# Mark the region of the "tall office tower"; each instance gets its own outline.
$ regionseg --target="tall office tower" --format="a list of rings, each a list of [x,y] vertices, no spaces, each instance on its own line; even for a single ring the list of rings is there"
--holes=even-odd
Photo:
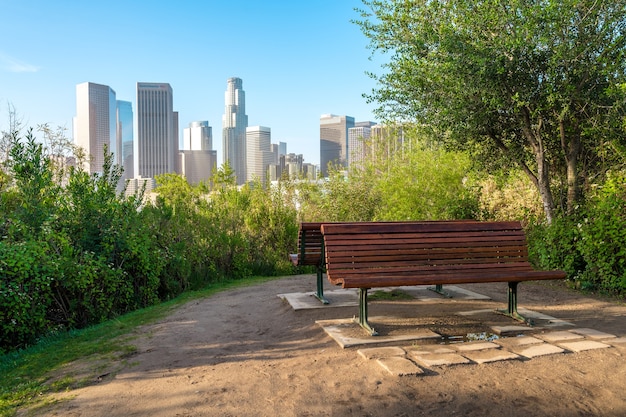
[[[371,135],[371,128],[377,123],[369,121],[364,122],[357,122],[354,127],[348,129],[348,146],[349,152],[348,165],[351,166],[357,165],[364,161],[368,152],[368,141]]]
[[[297,178],[302,175],[302,171],[304,158],[302,154],[289,153],[289,154],[284,155],[284,164],[285,170],[290,178]]]
[[[190,184],[195,185],[202,181],[208,181],[212,175],[217,166],[217,152],[212,149],[212,129],[209,125],[208,121],[196,121],[190,123],[188,127],[183,130],[183,149],[179,153],[179,166],[180,172],[187,180]]]
[[[236,176],[238,184],[243,184],[246,180],[246,129],[248,125],[248,118],[245,112],[245,93],[242,87],[242,79],[235,77],[227,79],[227,89],[225,95],[225,112],[223,116],[222,123],[223,130],[222,134],[224,162],[228,162]]]
[[[402,126],[374,125],[371,129],[371,147],[370,152],[373,163],[388,161],[396,152],[401,152],[404,146],[404,134]]]
[[[178,162],[178,115],[173,109],[173,92],[171,86],[166,83],[155,83],[137,82],[137,139],[135,147],[136,153],[135,175],[145,178],[153,178],[157,175],[178,172],[177,166]]]
[[[117,147],[116,92],[108,86],[89,82],[76,85],[76,118],[74,124],[74,143],[84,149],[87,159],[84,166],[85,170],[91,173],[102,172],[105,144],[109,153],[114,153],[114,163],[118,162],[117,155],[119,151]]]
[[[278,145],[278,154],[281,155],[286,155],[287,153],[287,143],[285,142],[279,142]]]
[[[271,131],[270,127],[256,126],[246,128],[246,152],[247,162],[246,167],[247,177],[247,181],[253,181],[255,178],[260,180],[263,185],[268,178],[266,174],[269,166],[273,163],[274,156],[271,150]]]
[[[348,129],[354,127],[354,118],[349,116],[339,116],[331,114],[326,114],[321,116],[320,121],[320,159],[322,175],[328,177],[328,163],[346,167],[349,154],[348,143]]]
[[[208,121],[194,121],[189,124],[189,127],[185,128],[183,132],[183,148],[186,150],[212,150],[212,127],[210,126]]]
[[[123,179],[127,179],[134,178],[133,153],[133,146],[134,139],[132,102],[117,100],[117,137],[118,149],[120,149],[118,163],[124,168]]]

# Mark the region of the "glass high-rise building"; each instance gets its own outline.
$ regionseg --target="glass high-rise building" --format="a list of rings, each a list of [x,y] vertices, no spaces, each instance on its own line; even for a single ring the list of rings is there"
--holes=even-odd
[[[119,151],[118,153],[119,157],[117,163],[121,165],[124,168],[123,179],[129,179],[134,177],[133,151],[134,141],[133,114],[132,103],[128,101],[117,100],[117,142]]]
[[[137,82],[137,139],[135,147],[136,154],[135,175],[145,178],[153,178],[157,175],[178,172],[177,168],[179,147],[178,134],[178,114],[173,109],[173,91],[169,83],[157,83]]]
[[[246,180],[246,129],[248,126],[248,117],[245,113],[245,93],[242,87],[242,79],[235,77],[227,79],[227,89],[225,93],[225,110],[222,121],[223,133],[222,131],[223,152],[224,162],[229,164],[235,173],[238,184],[243,184]]]
[[[104,149],[107,148],[108,152],[114,154],[114,162],[119,163],[118,156],[119,149],[117,135],[117,111],[116,94],[114,90],[108,86],[89,82],[76,85],[76,118],[74,122],[74,142],[85,151],[86,159],[84,169],[91,173],[102,172],[104,160]]]
[[[349,116],[339,116],[331,114],[325,114],[320,117],[320,160],[322,176],[328,177],[328,164],[331,163],[335,165],[346,167],[349,157],[348,134],[348,129],[355,126],[354,118]]]

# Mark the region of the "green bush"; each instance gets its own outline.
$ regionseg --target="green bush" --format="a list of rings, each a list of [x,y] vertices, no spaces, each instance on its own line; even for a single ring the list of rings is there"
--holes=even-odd
[[[579,208],[575,214],[555,218],[551,225],[535,223],[529,227],[529,246],[531,258],[540,268],[561,269],[567,273],[570,280],[577,288],[588,290],[596,290],[614,294],[626,294],[626,176],[622,173],[609,175],[602,187],[592,194],[584,206]]]
[[[587,285],[613,293],[626,293],[626,173],[610,174],[607,181],[591,198],[586,217],[578,226],[580,233],[578,248],[586,263],[586,268],[580,279]]]
[[[34,341],[49,330],[51,326],[48,316],[49,311],[52,306],[52,286],[55,280],[56,268],[48,255],[45,244],[32,241],[14,243],[3,241],[0,244],[0,353],[6,349],[23,347]]]

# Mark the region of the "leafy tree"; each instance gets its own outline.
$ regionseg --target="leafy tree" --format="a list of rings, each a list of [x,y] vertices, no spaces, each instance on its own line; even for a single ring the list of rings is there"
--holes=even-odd
[[[580,199],[582,179],[602,171],[602,149],[606,143],[618,142],[621,150],[624,142],[622,122],[626,75],[626,7],[622,1],[572,0],[454,0],[442,1],[420,0],[362,0],[369,10],[361,10],[361,20],[355,21],[370,40],[371,49],[391,53],[384,75],[372,75],[380,84],[369,96],[369,100],[380,103],[379,114],[391,120],[414,121],[430,129],[432,134],[456,147],[460,145],[482,153],[482,160],[498,158],[518,165],[534,183],[541,197],[546,218],[550,222],[557,206],[553,185],[564,183],[567,209],[571,211]]]

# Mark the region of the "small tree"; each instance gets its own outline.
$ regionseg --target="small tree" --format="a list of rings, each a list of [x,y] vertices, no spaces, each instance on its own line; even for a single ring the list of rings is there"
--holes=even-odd
[[[425,0],[363,0],[371,11],[361,11],[362,20],[355,21],[370,40],[372,49],[392,53],[384,75],[373,77],[380,83],[368,99],[380,103],[379,114],[393,120],[411,120],[431,128],[434,135],[456,147],[464,146],[518,165],[529,177],[538,189],[548,223],[552,220],[556,206],[553,188],[560,176],[566,189],[566,207],[570,210],[578,203],[583,179],[602,168],[598,166],[602,146],[608,141],[623,140],[622,120],[626,77],[626,9],[620,0],[510,0],[502,1],[468,0],[435,1]]]

